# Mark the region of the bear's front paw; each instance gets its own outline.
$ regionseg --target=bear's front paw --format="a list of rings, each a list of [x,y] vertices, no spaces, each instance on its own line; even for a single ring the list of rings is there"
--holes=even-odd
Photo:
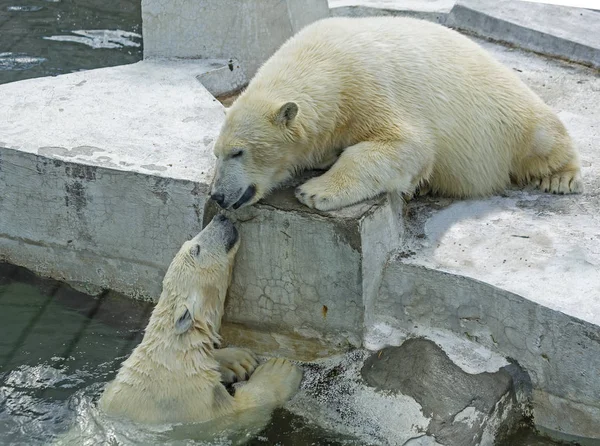
[[[214,351],[214,357],[219,363],[222,383],[229,384],[235,382],[247,380],[258,365],[258,361],[253,353],[248,350],[237,348],[225,348]]]
[[[340,198],[323,186],[323,181],[318,177],[310,180],[296,188],[295,195],[300,202],[310,208],[325,211],[336,209],[343,206],[340,202]]]

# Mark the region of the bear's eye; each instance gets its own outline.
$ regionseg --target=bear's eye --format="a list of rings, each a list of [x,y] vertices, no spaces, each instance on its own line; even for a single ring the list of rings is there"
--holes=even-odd
[[[231,158],[238,158],[242,156],[244,152],[242,149],[237,149],[231,153]]]
[[[190,250],[190,253],[193,257],[197,257],[199,254],[201,250],[201,249],[200,245],[196,244],[197,245],[193,245]]]

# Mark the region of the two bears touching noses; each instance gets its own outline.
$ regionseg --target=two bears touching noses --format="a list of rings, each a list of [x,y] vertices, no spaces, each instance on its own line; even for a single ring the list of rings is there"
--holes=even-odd
[[[332,18],[313,23],[291,38],[262,66],[244,91],[228,110],[214,149],[216,164],[210,195],[223,209],[236,209],[253,204],[304,169],[328,169],[321,175],[309,180],[295,190],[297,199],[306,206],[324,211],[338,209],[387,192],[412,195],[418,191],[459,198],[482,197],[501,191],[512,182],[558,194],[579,193],[583,190],[578,154],[563,124],[552,110],[511,71],[468,38],[440,25],[407,18]],[[217,215],[201,233],[183,244],[164,277],[162,294],[152,314],[143,339],[102,394],[99,405],[107,413],[145,423],[192,422],[213,424],[218,420],[226,420],[236,427],[241,423],[260,424],[257,413],[264,415],[293,396],[300,386],[301,369],[286,359],[272,359],[260,365],[253,352],[236,348],[215,349],[240,236],[230,219]],[[223,384],[245,380],[232,397]]]

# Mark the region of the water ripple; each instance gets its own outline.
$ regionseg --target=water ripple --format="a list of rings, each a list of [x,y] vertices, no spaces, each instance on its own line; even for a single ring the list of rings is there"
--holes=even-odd
[[[9,6],[5,9],[10,12],[33,12],[42,10],[44,8],[41,6],[31,6],[23,5],[25,6],[20,6],[14,5],[16,6]]]
[[[95,48],[111,48],[134,47],[139,47],[141,44],[132,39],[141,39],[141,35],[137,33],[120,30],[76,30],[71,32],[76,35],[61,35],[57,36],[43,37],[46,40],[80,43]]]
[[[36,66],[46,61],[46,59],[41,57],[37,57],[29,56],[24,53],[17,53],[5,52],[0,54],[0,71],[15,70],[26,70]]]

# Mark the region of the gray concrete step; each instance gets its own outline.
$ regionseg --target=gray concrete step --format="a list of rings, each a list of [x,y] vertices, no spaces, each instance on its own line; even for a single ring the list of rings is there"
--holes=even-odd
[[[452,9],[444,25],[482,36],[509,43],[528,50],[600,68],[600,12],[582,8],[576,8],[512,0],[459,0]]]
[[[332,15],[354,17],[398,15],[414,17],[436,22],[479,36],[511,44],[521,48],[598,68],[600,68],[600,11],[596,10],[514,0],[433,0],[425,1],[403,0],[329,0]]]

